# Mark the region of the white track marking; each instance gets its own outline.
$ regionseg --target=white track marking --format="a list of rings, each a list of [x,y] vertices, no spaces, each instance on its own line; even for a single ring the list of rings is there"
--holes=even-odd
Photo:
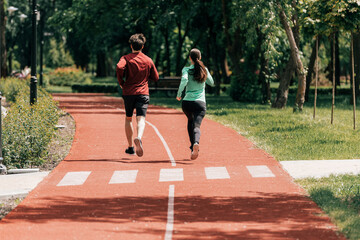
[[[109,184],[113,184],[128,183],[134,183],[136,182],[136,178],[137,176],[138,170],[123,170],[121,171],[114,171],[114,172],[111,179],[110,178]]]
[[[230,177],[226,168],[227,167],[205,167],[205,172],[207,180],[208,179],[229,179]]]
[[[155,131],[158,136],[162,142],[165,148],[170,160],[173,167],[176,166],[176,163],[172,154],[169,147],[166,142],[162,135],[161,135],[159,131],[156,127],[156,126],[151,123],[147,121],[145,122],[150,125]]]
[[[247,166],[247,168],[249,172],[252,176],[254,178],[272,177],[276,177],[275,176],[272,172],[267,166],[263,165],[258,165],[260,166]]]
[[[161,169],[160,172],[159,182],[163,182],[178,181],[182,181],[184,180],[183,173],[183,169],[181,168],[176,168],[174,169]]]
[[[81,185],[85,182],[89,175],[90,175],[91,171],[82,171],[80,172],[68,172],[63,178],[57,185],[58,186],[72,186]]]
[[[174,197],[175,187],[174,185],[170,185],[169,188],[169,197],[168,206],[167,219],[166,230],[164,240],[171,240],[172,238],[173,231],[174,217]]]
[[[165,148],[170,160],[173,167],[177,166],[174,158],[165,140],[156,127],[156,126],[151,123],[147,121],[144,121],[148,124],[153,128],[158,136],[162,142]],[[108,106],[114,108],[123,112],[126,112],[123,109],[119,108],[109,105],[105,105],[103,106]]]

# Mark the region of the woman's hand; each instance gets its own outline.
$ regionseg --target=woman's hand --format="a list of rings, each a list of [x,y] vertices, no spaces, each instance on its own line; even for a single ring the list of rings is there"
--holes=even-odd
[[[175,98],[179,101],[181,101],[182,98],[181,97],[177,97]]]

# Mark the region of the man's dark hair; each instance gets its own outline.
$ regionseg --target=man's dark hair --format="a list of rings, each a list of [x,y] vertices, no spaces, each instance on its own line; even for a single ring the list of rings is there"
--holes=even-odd
[[[146,40],[145,36],[141,33],[139,34],[135,34],[130,37],[129,42],[131,46],[132,44],[132,48],[136,51],[137,51],[141,50],[144,45],[145,45],[146,41]]]

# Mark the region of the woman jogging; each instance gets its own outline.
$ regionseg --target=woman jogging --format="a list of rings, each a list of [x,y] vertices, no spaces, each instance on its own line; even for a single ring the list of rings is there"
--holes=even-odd
[[[190,55],[191,67],[183,67],[181,82],[177,94],[177,100],[180,101],[183,90],[186,88],[185,96],[182,103],[182,108],[184,112],[188,119],[188,125],[187,125],[189,137],[191,144],[190,148],[191,150],[191,160],[195,160],[199,154],[200,128],[201,123],[205,115],[206,111],[205,88],[205,83],[211,86],[214,86],[214,81],[208,70],[205,66],[201,60],[201,54],[200,50],[194,48],[190,51]]]

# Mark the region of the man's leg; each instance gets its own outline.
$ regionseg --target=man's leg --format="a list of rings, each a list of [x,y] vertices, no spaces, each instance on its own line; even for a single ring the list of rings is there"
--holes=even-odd
[[[137,97],[136,106],[136,112],[137,118],[136,116],[137,124],[137,136],[134,140],[136,151],[137,156],[142,157],[143,155],[143,149],[142,142],[141,140],[144,133],[145,125],[145,119],[147,110],[149,103],[149,96],[147,95],[140,95]]]
[[[136,117],[137,121],[137,138],[141,139],[143,135],[145,127],[145,117],[143,116],[138,116]]]
[[[128,147],[133,147],[133,130],[132,117],[126,117],[125,122],[125,130],[128,143]]]
[[[136,148],[136,152],[137,156],[142,157],[143,155],[143,150],[142,143],[141,139],[143,135],[145,126],[145,117],[143,116],[138,116],[136,117],[137,121],[137,136],[134,140],[135,148]]]

